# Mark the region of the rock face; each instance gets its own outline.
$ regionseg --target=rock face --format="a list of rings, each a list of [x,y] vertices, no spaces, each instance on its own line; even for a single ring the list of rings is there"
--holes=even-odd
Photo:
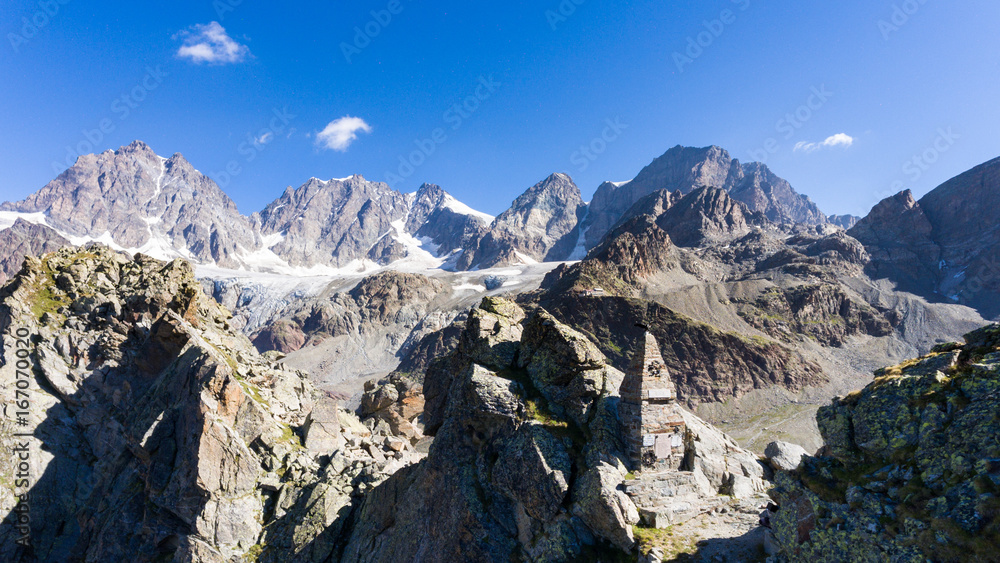
[[[0,462],[0,509],[5,516],[30,510],[28,528],[19,530],[8,516],[0,525],[0,558],[6,561],[231,561],[235,559],[278,561],[332,557],[335,537],[362,493],[408,462],[409,443],[396,450],[372,441],[372,432],[313,388],[306,377],[256,353],[246,338],[229,331],[228,313],[205,295],[186,261],[163,263],[138,254],[135,258],[97,246],[28,258],[25,267],[0,293],[0,328],[3,332],[0,383],[4,396],[23,395],[18,407],[23,424],[0,429],[3,448],[23,447],[30,460],[28,471],[11,464],[10,458]],[[30,549],[18,543],[30,534]]]
[[[509,209],[497,217],[477,244],[467,250],[458,263],[459,269],[481,268],[532,261],[536,262],[565,260],[571,255],[577,244],[579,238],[577,226],[586,208],[578,188],[566,174],[553,174],[518,197]]]
[[[383,266],[408,256],[413,258],[443,256],[465,247],[482,232],[490,217],[462,205],[438,186],[425,183],[416,193],[404,195],[381,183],[368,181],[356,175],[349,178],[323,181],[314,178],[296,190],[287,189],[284,194],[253,218],[268,241],[269,250],[293,266],[311,267],[316,265],[343,267],[365,259]]]
[[[1000,326],[993,325],[967,335],[965,344],[940,345],[929,355],[877,372],[875,381],[862,390],[819,410],[817,420],[826,445],[816,458],[806,457],[798,471],[778,474],[773,496],[782,507],[772,522],[784,556],[790,561],[829,560],[876,561],[947,560],[993,560],[998,539],[998,508],[1000,504],[1000,445],[996,442],[1000,370]]]
[[[940,247],[933,240],[933,228],[922,207],[914,198],[911,191],[907,190],[878,203],[867,216],[856,224],[848,233],[864,244],[872,259],[867,271],[874,278],[889,278],[898,281],[903,288],[920,293],[932,293],[938,282],[941,257]]]
[[[32,334],[28,348],[34,366],[28,431],[36,438],[31,493],[36,500],[32,521],[33,555],[39,561],[68,560],[71,555],[92,560],[151,560],[165,556],[183,556],[222,562],[256,545],[263,517],[263,501],[255,487],[265,472],[260,463],[273,455],[287,425],[298,425],[312,403],[312,386],[297,373],[277,370],[250,349],[246,340],[225,333],[226,313],[203,295],[188,265],[180,261],[165,264],[141,257],[137,261],[97,247],[82,251],[64,251],[28,261],[27,268],[3,291],[0,322],[4,328],[3,386],[12,392],[15,387],[15,333]],[[21,556],[13,529],[5,523],[0,530],[0,548],[8,561]],[[2,491],[4,511],[14,508],[11,488]]]
[[[46,223],[64,236],[88,240],[109,239],[119,246],[161,256],[184,256],[206,263],[215,263],[224,267],[238,267],[244,263],[241,257],[244,252],[259,247],[259,241],[246,218],[240,215],[235,204],[212,180],[198,172],[179,153],[166,160],[158,156],[144,143],[137,141],[113,152],[82,156],[71,168],[24,201],[2,204],[0,210],[24,213],[46,213]]]
[[[726,191],[714,188],[705,187],[695,189],[657,217],[657,224],[669,234],[673,242],[680,246],[695,246],[706,241],[724,239],[746,235],[750,232],[750,224],[755,222],[760,223],[760,218],[754,217],[748,218],[749,213],[745,205],[732,198]]]
[[[416,192],[405,223],[406,231],[418,239],[429,239],[432,244],[437,246],[437,253],[443,255],[470,248],[495,218],[475,211],[456,200],[439,186],[432,184],[423,184]]]
[[[11,227],[0,231],[0,276],[0,287],[20,270],[25,256],[35,256],[54,251],[71,243],[51,229],[42,225],[35,225],[18,218]]]
[[[891,311],[880,311],[867,304],[851,298],[844,289],[831,284],[804,284],[791,288],[783,289],[773,288],[763,293],[751,303],[740,304],[739,308],[740,316],[751,325],[780,340],[789,342],[803,335],[810,337],[827,346],[843,347],[850,336],[861,334],[886,337],[892,333],[896,317]]]
[[[563,561],[597,556],[601,549],[630,550],[634,543],[631,526],[639,521],[635,506],[617,488],[628,471],[622,459],[621,432],[616,413],[616,389],[622,378],[582,336],[541,312],[525,321],[524,311],[511,302],[489,297],[471,315],[457,352],[438,361],[456,369],[429,369],[425,382],[427,430],[436,436],[427,459],[411,470],[399,473],[378,488],[362,508],[344,553],[344,561],[412,560],[416,556],[428,561],[508,561],[514,559]]]
[[[1000,314],[1000,227],[1000,217],[997,212],[1000,198],[1000,158],[974,168],[941,185],[916,202],[908,190],[880,202],[868,216],[852,228],[850,234],[865,244],[873,259],[869,270],[873,277],[888,277],[906,289],[930,296],[937,295],[978,308],[988,319]]]
[[[776,176],[761,162],[742,164],[732,180],[733,186],[727,190],[733,198],[746,204],[751,211],[763,214],[768,220],[781,223],[798,223],[812,225],[821,225],[827,223],[827,218],[807,196],[797,193],[787,181]],[[739,164],[734,158],[733,163]]]
[[[322,181],[314,178],[295,190],[288,188],[283,195],[267,206],[259,215],[260,229],[264,236],[276,236],[280,240],[269,249],[293,266],[333,265],[341,268],[353,261],[366,258],[381,263],[387,263],[401,257],[405,252],[400,243],[390,236],[383,245],[375,245],[389,234],[397,232],[393,224],[406,218],[407,204],[405,196],[380,183],[369,182],[359,175],[342,180]],[[402,228],[397,234],[402,235]]]
[[[760,212],[770,221],[812,224],[825,224],[827,219],[807,197],[797,194],[787,182],[777,177],[761,163],[741,164],[720,147],[694,148],[677,146],[671,149],[642,170],[633,181],[623,184],[605,183],[598,189],[590,205],[587,219],[584,223],[587,247],[593,248],[633,204],[658,190],[680,191],[683,195],[703,186],[725,189],[735,199],[745,204],[753,212]]]

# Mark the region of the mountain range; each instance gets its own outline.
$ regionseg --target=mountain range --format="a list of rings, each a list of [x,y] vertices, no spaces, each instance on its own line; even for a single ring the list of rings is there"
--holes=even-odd
[[[824,224],[830,220],[810,201],[760,163],[741,164],[718,146],[701,149],[675,147],[643,169],[632,182],[600,185],[591,203],[584,202],[579,187],[565,174],[554,174],[525,191],[497,218],[472,210],[435,185],[425,184],[414,193],[404,194],[358,175],[325,181],[313,178],[294,190],[291,186],[261,211],[247,216],[240,214],[235,204],[213,181],[196,170],[181,154],[161,158],[146,144],[138,141],[114,151],[81,157],[72,167],[24,201],[0,204],[0,213],[50,227],[73,244],[95,241],[165,259],[181,257],[198,264],[254,271],[323,273],[339,269],[370,269],[404,260],[462,270],[538,262],[553,262],[582,258],[631,207],[650,194],[664,189],[684,194],[703,186],[722,188],[752,211],[774,222]]]

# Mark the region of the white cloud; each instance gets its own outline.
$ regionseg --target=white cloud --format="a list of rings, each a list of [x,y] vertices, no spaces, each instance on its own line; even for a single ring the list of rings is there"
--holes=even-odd
[[[824,148],[842,147],[847,148],[852,146],[854,142],[854,138],[844,133],[840,133],[829,137],[820,143],[807,142],[803,141],[796,144],[794,148],[794,152],[802,152],[811,153]]]
[[[330,122],[321,132],[316,134],[316,144],[327,149],[344,152],[357,138],[358,132],[370,133],[372,129],[363,119],[356,117],[346,116]]]
[[[259,145],[263,145],[269,143],[272,139],[274,135],[272,131],[267,131],[262,136],[254,138],[254,143]]]
[[[218,22],[214,21],[204,25],[195,25],[190,30],[179,33],[174,38],[183,38],[183,44],[176,53],[178,57],[190,59],[192,62],[216,64],[238,63],[246,59],[250,54],[249,48],[233,40]]]

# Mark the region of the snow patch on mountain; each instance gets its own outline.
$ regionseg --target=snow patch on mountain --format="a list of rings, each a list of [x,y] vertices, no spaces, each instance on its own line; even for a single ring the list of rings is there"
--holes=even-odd
[[[11,227],[19,218],[29,223],[39,225],[49,226],[46,222],[46,214],[41,212],[37,213],[25,213],[6,211],[0,211],[0,230],[4,230]]]
[[[442,205],[458,214],[473,216],[483,221],[485,225],[489,225],[495,220],[494,216],[475,210],[451,196],[450,194],[446,194]]]
[[[586,223],[589,213],[589,204],[585,209],[583,216],[578,224],[579,234],[576,245],[568,258],[569,261],[576,261],[583,260],[586,256],[588,251],[586,241],[586,236],[590,226],[583,227]]]

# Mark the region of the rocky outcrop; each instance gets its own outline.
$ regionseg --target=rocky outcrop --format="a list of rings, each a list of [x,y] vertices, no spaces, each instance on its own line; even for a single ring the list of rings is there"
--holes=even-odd
[[[690,247],[721,240],[731,240],[748,234],[753,224],[763,225],[767,223],[762,214],[752,214],[745,205],[735,200],[725,191],[717,188],[699,187],[687,194],[659,190],[641,199],[627,211],[616,227],[626,223],[633,218],[642,215],[654,218],[658,226],[670,235],[672,241],[679,246]]]
[[[628,471],[622,460],[615,384],[622,378],[582,336],[541,313],[521,327],[525,314],[515,303],[489,297],[470,315],[460,346],[445,362],[458,369],[429,369],[425,382],[427,430],[436,436],[427,459],[411,470],[399,473],[378,488],[362,508],[344,552],[344,561],[408,560],[418,556],[429,561],[506,561],[513,559],[564,561],[596,556],[603,549],[630,550],[634,543],[631,526],[639,520],[634,504],[616,488]]]
[[[731,197],[723,190],[706,187],[695,189],[657,217],[657,224],[667,232],[678,246],[696,246],[707,241],[729,239],[745,235],[750,232],[750,223],[761,223],[758,217],[748,218],[749,213],[744,205]]]
[[[96,155],[82,155],[72,167],[37,192],[21,202],[2,204],[0,210],[27,213],[45,213],[47,224],[64,236],[93,240],[110,238],[118,246],[167,258],[188,257],[201,262],[236,268],[243,264],[244,251],[258,248],[259,240],[248,220],[238,212],[236,205],[213,181],[196,170],[178,153],[167,159],[157,156],[148,145],[136,140],[130,145]]]
[[[314,560],[335,557],[335,538],[362,494],[414,457],[412,446],[377,436],[323,394],[316,393],[306,376],[257,353],[246,338],[230,331],[227,312],[202,293],[189,264],[180,260],[166,264],[138,254],[134,258],[97,246],[28,258],[22,271],[0,293],[0,329],[3,333],[0,391],[12,399],[19,390],[19,426],[0,427],[3,448],[21,447],[27,456],[26,468],[0,461],[0,509],[6,517],[0,527],[0,557],[6,561],[151,561]],[[18,515],[24,515],[25,528],[17,528]],[[30,549],[18,542],[29,535]]]
[[[0,231],[0,276],[0,287],[20,270],[25,256],[37,256],[54,251],[71,243],[50,228],[43,225],[36,225],[18,218],[11,227]]]
[[[1000,326],[993,325],[967,335],[965,344],[940,345],[929,355],[877,372],[875,381],[862,390],[820,409],[817,419],[825,444],[817,457],[806,457],[797,471],[777,474],[777,487],[772,494],[782,508],[771,521],[785,558],[791,561],[828,560],[862,561],[963,560],[993,560],[998,539],[997,509],[1000,505],[1000,452],[995,414],[1000,406]]]
[[[17,381],[15,334],[31,334],[24,348],[33,367],[27,430],[48,454],[33,458],[31,496],[47,502],[35,503],[32,521],[33,558],[42,561],[67,560],[72,556],[94,560],[127,559],[140,561],[184,555],[217,562],[245,552],[258,542],[264,510],[256,485],[268,473],[262,466],[278,453],[287,428],[301,424],[312,403],[312,387],[299,373],[283,371],[252,351],[245,339],[226,334],[226,313],[202,294],[188,264],[178,261],[166,265],[140,256],[135,260],[97,247],[82,251],[64,251],[28,261],[27,266],[3,292],[0,320],[4,330],[3,385],[12,395]],[[5,523],[0,534],[0,548],[8,561],[28,554],[16,546],[17,531]],[[3,511],[14,509],[13,487],[3,487]]]
[[[898,321],[897,317],[889,311],[881,312],[867,304],[851,298],[842,288],[832,284],[804,284],[784,289],[774,287],[763,293],[751,303],[744,303],[739,306],[739,313],[748,323],[775,338],[789,342],[796,338],[811,338],[826,346],[842,347],[849,336],[863,334],[880,337],[892,334],[894,321]]]
[[[508,210],[497,217],[480,240],[463,254],[457,266],[460,270],[475,267],[486,268],[499,265],[522,263],[529,261],[541,262],[565,260],[571,255],[579,239],[577,226],[586,209],[578,188],[566,174],[553,174],[528,190],[516,199]]]
[[[547,275],[540,286],[549,294],[593,291],[596,287],[609,294],[631,297],[637,295],[649,277],[657,273],[681,269],[680,256],[669,235],[648,215],[638,215],[617,226],[600,245],[589,252],[586,259],[576,264],[562,264]]]

